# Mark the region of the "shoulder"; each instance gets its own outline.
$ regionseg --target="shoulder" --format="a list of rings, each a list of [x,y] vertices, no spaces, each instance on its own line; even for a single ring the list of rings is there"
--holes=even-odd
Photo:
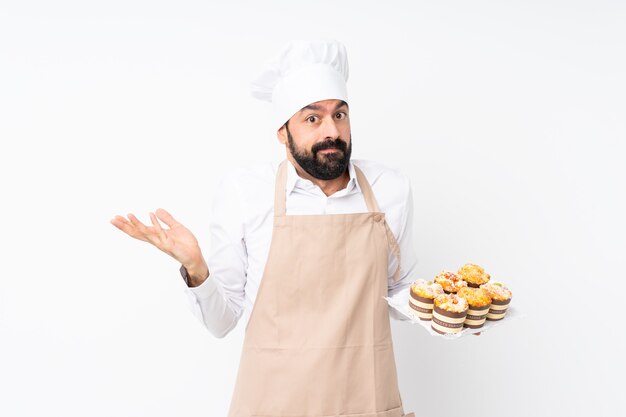
[[[401,171],[378,162],[367,160],[353,160],[354,165],[361,169],[372,189],[380,210],[385,213],[389,223],[397,236],[402,224],[407,217],[407,213],[412,210],[412,197],[411,182],[409,177]]]
[[[404,173],[398,169],[386,165],[376,161],[359,159],[352,161],[354,165],[360,168],[375,193],[379,190],[387,190],[396,191],[392,194],[402,194],[410,189],[410,178]]]

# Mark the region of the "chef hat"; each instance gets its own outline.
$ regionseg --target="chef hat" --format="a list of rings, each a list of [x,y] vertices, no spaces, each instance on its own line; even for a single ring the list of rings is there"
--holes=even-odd
[[[344,45],[337,41],[312,40],[312,41],[299,40],[290,42],[277,57],[266,63],[258,76],[252,83],[251,90],[254,97],[272,103],[273,122],[277,130],[297,112],[307,105],[321,100],[332,99],[347,101],[347,92],[348,66],[347,55]]]

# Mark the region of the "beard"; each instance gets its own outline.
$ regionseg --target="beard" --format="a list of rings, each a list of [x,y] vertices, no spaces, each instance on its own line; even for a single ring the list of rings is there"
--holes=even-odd
[[[320,143],[316,143],[308,153],[305,149],[300,150],[296,147],[291,134],[287,126],[288,144],[291,153],[293,157],[300,166],[304,170],[313,177],[322,180],[332,180],[338,178],[346,172],[350,159],[352,147],[352,139],[348,145],[343,139],[339,138],[335,140],[330,139]],[[335,147],[337,151],[330,153],[319,153],[319,151]]]

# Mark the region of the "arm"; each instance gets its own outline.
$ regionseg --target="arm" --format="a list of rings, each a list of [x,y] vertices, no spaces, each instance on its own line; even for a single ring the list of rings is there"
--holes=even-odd
[[[417,264],[417,259],[414,246],[413,219],[414,215],[413,210],[414,206],[410,181],[407,180],[403,217],[401,224],[400,230],[396,237],[401,253],[401,265],[400,278],[395,284],[391,278],[398,262],[392,254],[390,254],[388,277],[389,276],[388,296],[392,298],[407,290],[415,279]],[[408,321],[407,318],[401,315],[394,309],[390,309],[390,317],[396,320]],[[479,332],[472,335],[478,336],[482,333]]]
[[[392,298],[407,290],[415,279],[417,264],[417,258],[415,253],[414,240],[413,217],[413,201],[411,185],[409,179],[405,177],[405,183],[400,188],[403,192],[399,231],[396,234],[396,239],[400,248],[401,258],[400,279],[396,282],[392,281],[392,277],[397,265],[397,260],[394,255],[390,252],[389,265],[389,273],[388,296]],[[390,317],[396,320],[409,320],[392,309],[390,309]]]
[[[190,310],[193,314],[215,337],[222,338],[233,328],[237,321],[236,317],[231,310],[226,307],[226,303],[218,290],[214,280],[207,277],[201,279],[199,284],[194,285],[194,279],[185,266],[181,265],[179,271],[188,287],[185,290],[189,304]]]
[[[219,185],[211,207],[209,229],[211,240],[211,249],[208,256],[208,267],[206,271],[208,278],[204,277],[205,271],[202,267],[196,268],[186,268],[190,278],[186,290],[192,312],[214,336],[221,338],[225,336],[235,327],[243,311],[244,292],[246,277],[247,257],[244,240],[244,211],[239,189],[234,176],[230,176],[223,179]],[[185,269],[186,265],[181,267],[181,275]]]
[[[188,272],[186,291],[194,313],[216,337],[223,337],[235,326],[241,314],[244,295],[246,255],[243,238],[243,209],[236,182],[223,180],[213,204],[210,222],[210,231],[213,248],[210,254],[211,273],[197,241],[192,232],[179,222],[168,212],[161,208],[150,214],[151,226],[144,225],[132,213],[128,213],[128,220],[122,216],[116,216],[110,221],[113,225],[131,237],[151,244],[175,259],[183,265],[182,271]],[[163,228],[159,220],[166,224],[170,228]]]

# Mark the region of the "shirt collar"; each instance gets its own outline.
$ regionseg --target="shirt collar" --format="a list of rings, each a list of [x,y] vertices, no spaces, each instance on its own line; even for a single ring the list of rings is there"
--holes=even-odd
[[[299,176],[294,166],[288,159],[287,170],[286,192],[288,196],[296,188],[305,190],[319,187],[310,181]],[[361,193],[361,188],[357,181],[355,169],[351,159],[348,164],[349,180],[345,190],[350,191],[354,186]]]

